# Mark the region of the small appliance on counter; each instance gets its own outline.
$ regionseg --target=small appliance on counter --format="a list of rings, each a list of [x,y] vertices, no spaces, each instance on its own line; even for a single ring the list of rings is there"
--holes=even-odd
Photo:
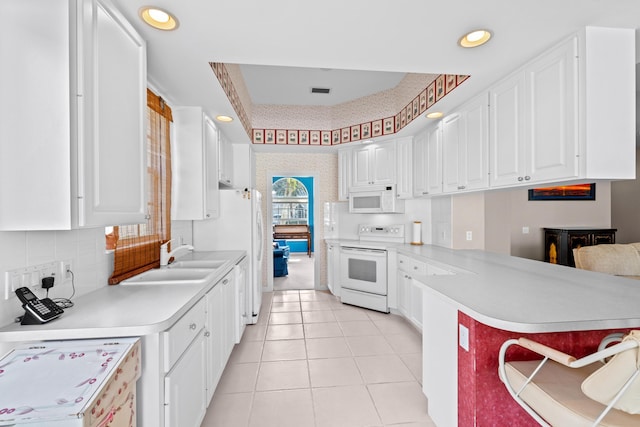
[[[136,426],[136,382],[141,374],[140,342],[138,338],[115,338],[113,339],[62,341],[52,341],[26,345],[14,349],[0,360],[0,426],[19,425],[42,426],[108,426]]]

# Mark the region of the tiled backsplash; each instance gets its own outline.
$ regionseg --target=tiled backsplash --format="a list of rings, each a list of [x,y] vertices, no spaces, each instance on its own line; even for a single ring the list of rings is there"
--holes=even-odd
[[[16,317],[24,313],[16,297],[12,297],[8,300],[4,300],[5,278],[5,271],[31,265],[66,260],[71,260],[75,286],[75,298],[106,285],[113,267],[112,253],[105,252],[105,240],[103,228],[64,231],[22,231],[0,232],[0,325],[11,323]],[[181,235],[185,244],[190,244],[192,240],[192,228],[191,221],[173,221],[172,226],[172,236],[179,239]],[[70,279],[61,280],[57,277],[54,287],[50,289],[49,297],[70,297],[73,291]],[[43,298],[44,293],[37,295]]]

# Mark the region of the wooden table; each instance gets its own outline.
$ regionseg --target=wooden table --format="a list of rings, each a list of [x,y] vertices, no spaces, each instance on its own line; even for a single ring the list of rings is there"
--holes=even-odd
[[[311,236],[310,229],[308,225],[274,225],[273,240],[284,239],[307,239],[307,253],[310,258],[311,254]]]

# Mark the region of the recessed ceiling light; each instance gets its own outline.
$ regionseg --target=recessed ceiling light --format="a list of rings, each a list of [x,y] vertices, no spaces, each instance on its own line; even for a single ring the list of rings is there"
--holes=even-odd
[[[218,115],[215,117],[217,121],[226,123],[234,121],[233,120],[233,118],[229,116],[223,115]]]
[[[485,44],[490,39],[492,35],[490,31],[481,29],[482,30],[475,30],[466,34],[458,40],[458,44],[463,47],[468,48],[476,47]]]
[[[444,115],[442,114],[444,113],[438,111],[427,113],[425,117],[431,119],[435,119],[440,118]]]
[[[144,22],[157,29],[169,31],[178,28],[178,20],[168,12],[160,8],[149,6],[144,6],[139,11],[139,15]]]

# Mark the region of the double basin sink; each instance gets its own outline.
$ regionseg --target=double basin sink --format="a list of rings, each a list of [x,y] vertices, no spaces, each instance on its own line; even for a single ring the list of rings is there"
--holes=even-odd
[[[163,268],[149,270],[121,282],[122,285],[149,285],[180,284],[202,284],[208,282],[216,274],[218,269],[225,266],[228,262],[227,260],[178,260]]]

